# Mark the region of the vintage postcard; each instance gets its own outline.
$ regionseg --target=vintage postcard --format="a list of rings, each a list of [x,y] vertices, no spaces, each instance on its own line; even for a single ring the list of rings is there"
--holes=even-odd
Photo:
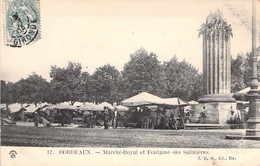
[[[260,141],[260,88],[258,80],[260,69],[260,64],[258,59],[260,39],[260,0],[161,0],[109,0],[73,0],[1,0],[0,50],[1,66],[1,101],[0,105],[1,131],[0,163],[4,166],[37,165],[150,165],[217,165],[259,165]]]

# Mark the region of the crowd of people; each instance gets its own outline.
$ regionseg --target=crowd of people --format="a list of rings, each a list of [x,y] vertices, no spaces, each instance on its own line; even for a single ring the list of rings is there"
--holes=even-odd
[[[33,120],[36,128],[39,124],[43,124],[49,127],[51,123],[57,123],[61,125],[59,126],[64,126],[72,123],[77,124],[82,127],[91,128],[98,126],[103,126],[106,131],[110,127],[114,128],[121,127],[141,128],[160,129],[177,129],[184,126],[184,124],[188,122],[188,114],[183,112],[183,109],[178,109],[177,114],[175,110],[168,113],[160,108],[158,108],[155,110],[151,110],[146,107],[133,107],[126,111],[119,111],[116,107],[113,109],[109,109],[111,108],[105,106],[102,111],[92,111],[84,112],[76,111],[58,110],[47,113],[43,111],[36,111],[33,115]]]

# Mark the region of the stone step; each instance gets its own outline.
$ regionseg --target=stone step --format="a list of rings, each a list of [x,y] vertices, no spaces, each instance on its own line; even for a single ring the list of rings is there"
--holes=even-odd
[[[184,129],[190,130],[195,129],[246,129],[247,127],[247,125],[245,124],[185,124]]]
[[[184,129],[190,130],[203,129],[224,129],[225,127],[225,125],[215,124],[185,124]]]

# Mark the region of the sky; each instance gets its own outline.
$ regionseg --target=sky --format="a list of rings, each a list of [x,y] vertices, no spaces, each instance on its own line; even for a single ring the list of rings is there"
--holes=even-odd
[[[138,49],[142,47],[149,52],[155,52],[161,62],[168,61],[176,55],[179,61],[185,60],[190,63],[202,73],[202,38],[198,38],[198,30],[210,12],[214,12],[218,9],[222,10],[224,17],[232,26],[234,36],[231,40],[231,53],[234,58],[240,53],[245,53],[251,51],[251,5],[250,1],[244,0],[177,0],[164,0],[160,1],[156,0],[97,0],[93,1],[89,0],[45,0],[41,2],[41,39],[30,45],[19,48],[12,48],[3,45],[3,37],[1,37],[1,79],[7,81],[16,82],[22,78],[26,78],[34,72],[42,76],[49,81],[50,79],[49,74],[51,66],[66,67],[69,61],[82,63],[83,71],[88,71],[91,75],[97,68],[109,63],[122,72],[124,64],[130,60],[130,55]],[[1,35],[4,31],[2,25],[1,30]]]

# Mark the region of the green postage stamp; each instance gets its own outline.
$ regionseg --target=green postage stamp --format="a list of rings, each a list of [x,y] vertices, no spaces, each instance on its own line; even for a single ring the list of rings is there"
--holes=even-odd
[[[31,44],[41,38],[40,29],[40,1],[38,0],[4,0],[4,6],[3,4],[5,21],[4,21],[5,43],[6,45],[12,47],[20,47]]]

